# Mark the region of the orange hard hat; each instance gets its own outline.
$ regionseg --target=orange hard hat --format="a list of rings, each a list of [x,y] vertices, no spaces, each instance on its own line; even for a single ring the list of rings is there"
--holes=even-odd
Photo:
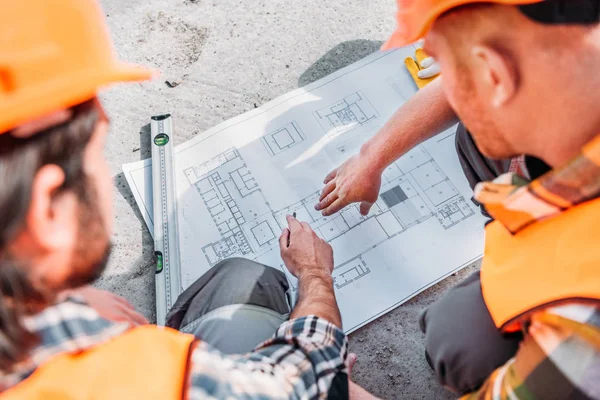
[[[521,5],[541,2],[542,0],[397,0],[398,4],[397,20],[398,26],[396,30],[388,40],[382,47],[382,51],[404,46],[416,41],[424,36],[438,17],[447,11],[462,5],[477,3],[493,3],[511,5]]]
[[[95,0],[12,0],[3,2],[0,14],[0,135],[26,122],[75,105],[94,97],[100,87],[116,82],[146,80],[153,74],[149,70],[119,61],[113,49],[101,9]]]

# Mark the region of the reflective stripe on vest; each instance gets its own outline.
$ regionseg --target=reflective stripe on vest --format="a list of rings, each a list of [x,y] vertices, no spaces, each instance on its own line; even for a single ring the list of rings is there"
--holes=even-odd
[[[486,228],[486,243],[481,275],[483,297],[496,326],[504,331],[514,331],[520,329],[520,325],[534,309],[557,303],[574,300],[600,302],[600,198],[571,208],[554,217],[535,223],[513,235],[498,221],[490,223]]]
[[[18,400],[42,399],[47,400],[70,399],[162,399],[167,400],[184,398],[183,392],[187,384],[187,367],[190,348],[195,339],[192,335],[186,335],[170,329],[164,329],[149,324],[131,330],[105,343],[78,354],[62,354],[54,357],[37,369],[30,377],[1,395],[2,400]]]

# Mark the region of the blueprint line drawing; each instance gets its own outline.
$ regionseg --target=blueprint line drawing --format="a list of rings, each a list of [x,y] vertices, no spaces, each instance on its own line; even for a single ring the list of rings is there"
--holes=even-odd
[[[454,139],[456,134],[456,132],[452,132],[444,136],[437,139],[438,144],[439,143],[445,140],[452,139]]]
[[[475,211],[469,206],[463,197],[460,197],[455,200],[447,203],[438,209],[437,217],[441,225],[446,229],[450,228],[461,222],[461,221],[474,215]]]
[[[362,91],[357,91],[330,105],[315,112],[314,114],[319,123],[324,130],[331,138],[365,124],[374,119],[379,117],[379,113],[375,109],[366,97]]]
[[[206,162],[184,170],[188,181],[199,193],[221,237],[218,241],[205,245],[202,250],[211,267],[226,258],[238,256],[248,257],[260,261],[266,254],[279,252],[278,234],[287,226],[286,216],[295,213],[299,220],[308,222],[317,234],[332,245],[337,241],[346,241],[353,235],[360,239],[337,254],[333,276],[336,287],[339,291],[368,275],[374,267],[368,265],[362,256],[384,242],[435,216],[444,230],[475,214],[423,147],[418,146],[385,170],[380,195],[368,216],[361,215],[357,205],[351,205],[334,215],[326,218],[313,208],[319,199],[320,192],[315,192],[296,203],[275,211],[270,205],[238,150],[231,149]],[[278,267],[285,273],[289,273],[281,262]],[[364,235],[369,235],[370,241],[363,240]]]
[[[341,154],[348,153],[357,148],[362,144],[362,141],[358,138],[352,138],[352,139],[345,141],[337,146],[336,147],[337,151],[341,153]]]
[[[348,262],[342,266],[340,266],[334,275],[334,284],[338,290],[365,276],[371,272],[366,263],[360,255],[358,257]]]
[[[238,151],[231,150],[217,156],[209,161],[194,167],[189,168],[184,171],[189,182],[196,188],[208,210],[214,224],[217,228],[222,239],[204,246],[202,250],[211,266],[227,258],[235,256],[247,256],[264,248],[276,239],[274,220],[261,220],[256,218],[270,212],[269,206],[255,180]]]
[[[404,66],[404,58],[415,55],[413,46],[385,52],[377,52],[324,78],[288,93],[244,114],[225,121],[175,148],[175,173],[181,266],[172,273],[179,273],[183,291],[220,261],[233,257],[243,257],[283,271],[294,289],[297,282],[282,262],[278,241],[283,228],[287,226],[286,215],[296,213],[298,219],[308,222],[317,234],[332,245],[335,263],[332,275],[345,332],[349,333],[370,322],[481,257],[483,251],[485,219],[470,200],[473,194],[458,161],[453,141],[454,127],[424,142],[387,167],[382,175],[380,193],[369,214],[364,217],[355,203],[326,218],[314,209],[323,186],[322,179],[330,171],[343,163],[383,126],[387,119],[416,92],[416,86]],[[153,235],[153,200],[151,159],[125,164],[123,170],[145,222]]]
[[[265,147],[268,153],[272,156],[276,155],[295,146],[305,140],[306,138],[302,132],[298,124],[294,121],[277,130],[262,137],[261,140]]]

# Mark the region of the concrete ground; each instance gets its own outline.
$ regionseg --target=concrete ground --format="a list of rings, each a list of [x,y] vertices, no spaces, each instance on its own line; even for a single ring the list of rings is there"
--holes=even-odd
[[[176,123],[176,142],[180,143],[223,121],[254,108],[289,91],[314,81],[375,51],[394,27],[395,0],[347,0],[342,2],[265,0],[101,0],[117,51],[123,59],[155,67],[162,75],[151,82],[118,86],[102,94],[102,99],[112,119],[112,134],[107,150],[116,188],[114,195],[116,216],[113,255],[107,271],[97,285],[126,297],[150,320],[154,320],[154,275],[153,244],[122,173],[121,164],[150,157],[148,123],[150,115],[167,112],[174,114]],[[470,267],[350,336],[350,348],[360,356],[354,375],[355,380],[376,395],[390,399],[436,399],[453,397],[436,383],[424,359],[423,336],[418,329],[417,318],[420,311],[476,267]],[[181,83],[171,89],[164,81]]]

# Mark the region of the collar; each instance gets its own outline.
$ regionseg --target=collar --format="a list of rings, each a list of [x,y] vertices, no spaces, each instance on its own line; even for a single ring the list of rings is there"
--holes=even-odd
[[[78,353],[105,342],[121,334],[131,327],[126,323],[115,323],[102,318],[97,312],[85,303],[73,297],[69,297],[64,301],[47,308],[40,313],[23,319],[23,324],[27,330],[37,334],[41,341],[30,353],[29,357],[24,361],[16,365],[10,373],[0,375],[0,391],[5,390],[19,383],[28,377],[40,366],[56,355],[66,353]]]
[[[577,157],[562,167],[552,170],[531,182],[513,173],[504,174],[493,181],[480,183],[475,188],[475,199],[484,205],[489,214],[496,220],[503,224],[510,232],[514,234],[535,222],[557,215],[572,207],[587,201],[600,197],[600,134],[585,146]]]

